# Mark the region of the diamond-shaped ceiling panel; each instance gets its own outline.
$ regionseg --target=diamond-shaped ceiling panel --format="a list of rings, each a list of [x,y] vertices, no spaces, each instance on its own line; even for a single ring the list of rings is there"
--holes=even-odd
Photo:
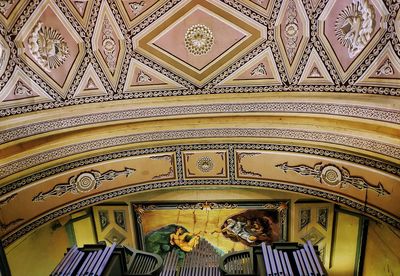
[[[329,1],[319,19],[319,34],[322,42],[329,56],[333,61],[342,80],[346,81],[349,77],[356,69],[360,63],[373,48],[384,33],[387,27],[388,16],[388,12],[384,4],[379,0],[356,0],[336,1]]]
[[[83,41],[56,5],[50,1],[43,1],[38,7],[21,30],[16,39],[16,43],[18,48],[18,53],[23,61],[51,85],[61,96],[65,97],[76,73],[84,54],[84,50]]]
[[[138,46],[137,51],[153,59],[157,59],[161,63],[178,74],[183,74],[184,77],[199,86],[203,85],[229,65],[229,62],[242,55],[261,40],[261,33],[256,27],[234,15],[234,11],[227,11],[208,2],[198,0],[189,2],[178,11],[172,14],[157,25],[153,26],[150,30],[138,38]]]

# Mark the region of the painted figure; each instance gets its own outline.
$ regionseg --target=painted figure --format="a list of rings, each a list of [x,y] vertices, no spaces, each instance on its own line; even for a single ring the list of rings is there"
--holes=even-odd
[[[199,243],[200,237],[198,234],[190,233],[192,232],[187,232],[183,233],[183,229],[179,226],[176,230],[176,232],[171,234],[170,237],[170,244],[173,245],[177,245],[181,250],[185,252],[189,252],[193,250],[197,245]]]

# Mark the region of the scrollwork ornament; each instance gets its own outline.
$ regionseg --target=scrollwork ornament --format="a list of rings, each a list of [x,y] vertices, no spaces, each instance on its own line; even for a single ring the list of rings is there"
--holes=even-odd
[[[110,170],[104,173],[93,170],[89,172],[83,172],[76,176],[72,176],[67,183],[57,184],[50,190],[46,192],[41,192],[32,198],[32,202],[41,202],[52,196],[60,197],[64,195],[69,192],[73,194],[77,194],[86,193],[98,188],[102,183],[104,181],[109,181],[113,180],[120,175],[130,176],[136,169],[126,168],[121,171]]]
[[[291,63],[292,63],[295,56],[298,45],[299,30],[297,14],[297,10],[295,2],[293,0],[289,0],[286,20],[284,34],[286,38],[287,39],[286,44],[287,55],[290,62]]]

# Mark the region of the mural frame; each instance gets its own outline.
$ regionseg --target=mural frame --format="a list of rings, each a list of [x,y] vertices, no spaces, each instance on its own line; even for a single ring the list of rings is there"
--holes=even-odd
[[[221,209],[219,210],[227,209],[232,210],[237,209],[239,210],[246,209],[246,211],[276,211],[278,219],[279,229],[279,241],[288,241],[288,232],[290,208],[290,200],[285,199],[283,200],[274,200],[252,201],[214,201],[210,202],[204,201],[195,201],[181,202],[177,201],[159,202],[131,202],[132,213],[135,224],[135,235],[136,243],[140,250],[146,250],[145,242],[145,238],[143,217],[147,211],[151,211],[172,210],[170,211],[183,210],[208,210],[208,211]]]

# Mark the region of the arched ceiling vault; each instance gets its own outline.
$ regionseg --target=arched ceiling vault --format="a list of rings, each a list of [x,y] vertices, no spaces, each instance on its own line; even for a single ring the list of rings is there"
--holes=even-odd
[[[5,246],[43,224],[66,214],[99,202],[145,191],[185,187],[210,187],[224,190],[234,186],[287,191],[317,197],[347,206],[400,229],[400,104],[399,100],[400,88],[400,4],[390,0],[320,1],[308,0],[172,1],[104,1],[44,0],[40,1],[9,1],[0,8],[0,236]],[[365,12],[360,18],[365,24],[360,29],[345,18],[357,10]]]

